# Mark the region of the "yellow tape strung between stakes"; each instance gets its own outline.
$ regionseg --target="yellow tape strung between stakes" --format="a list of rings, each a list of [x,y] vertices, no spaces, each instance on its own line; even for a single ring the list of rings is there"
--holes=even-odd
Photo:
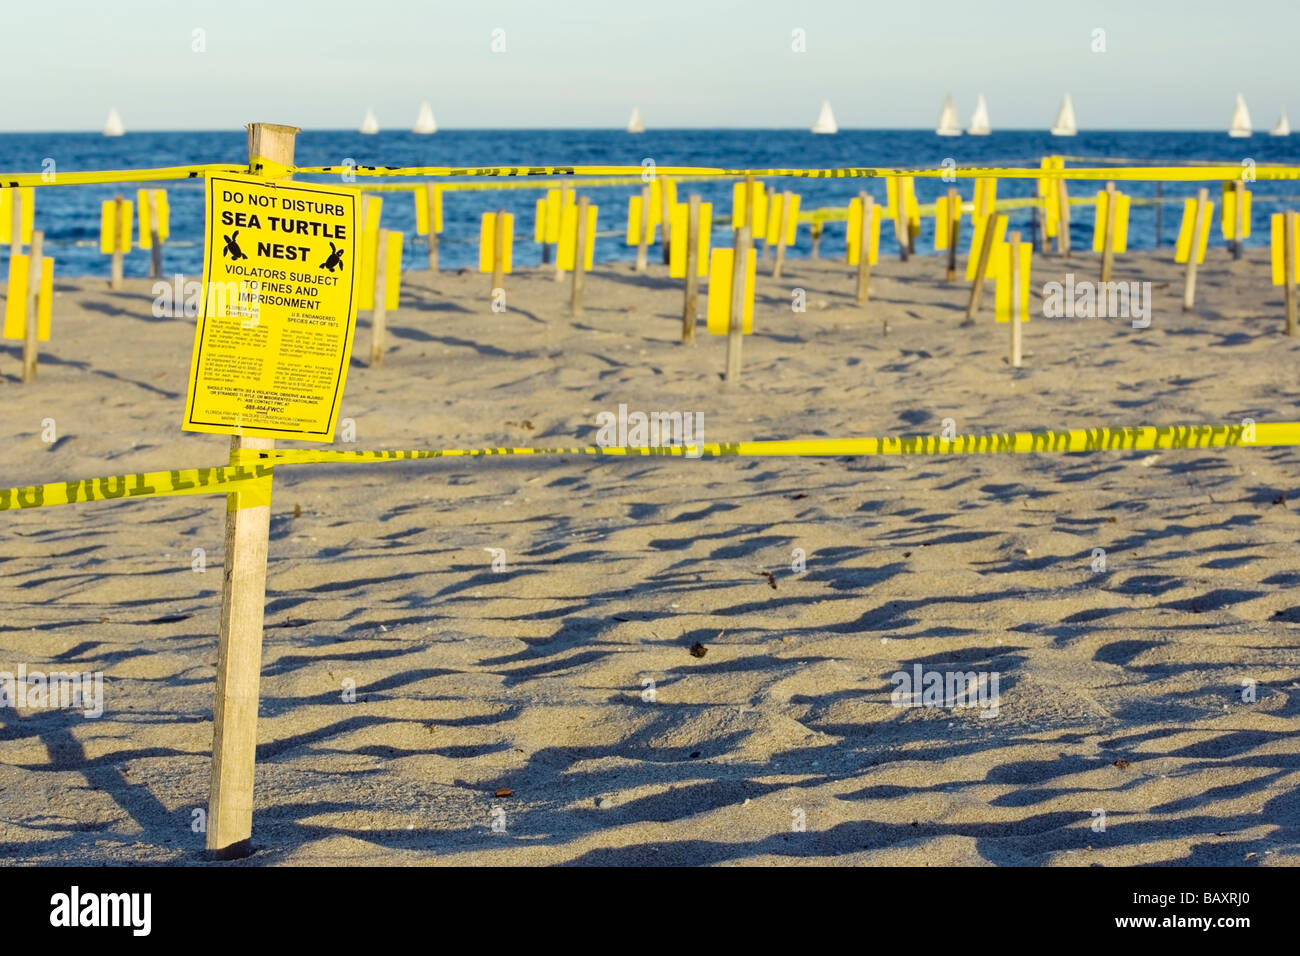
[[[788,169],[732,169],[701,167],[657,166],[655,175],[706,179],[752,176],[759,178],[878,178],[902,176],[933,178],[972,178],[1163,181],[1233,181],[1243,178],[1245,170],[1239,167],[1189,166],[1042,169],[1038,167],[880,168]],[[537,177],[620,176],[640,179],[646,168],[639,166],[538,166],[424,167],[350,166],[288,167],[268,161],[258,161],[253,171],[276,179],[295,174],[341,176],[446,178],[469,177]],[[212,174],[249,172],[245,165],[210,164],[126,170],[46,173],[0,173],[0,189],[7,188],[135,182],[201,178]],[[1255,180],[1300,180],[1300,166],[1260,165],[1251,171]]]
[[[453,457],[506,456],[697,457],[743,457],[988,454],[1048,452],[1053,453],[1253,446],[1300,446],[1300,423],[1262,423],[1253,425],[1253,439],[1244,425],[1129,427],[998,433],[945,439],[932,436],[843,439],[779,440],[681,446],[635,447],[490,448],[461,450],[327,451],[297,449],[239,450],[229,466],[129,474],[0,490],[0,511],[45,507],[97,500],[237,492],[232,507],[249,507],[268,504],[267,480],[277,465],[363,463]]]

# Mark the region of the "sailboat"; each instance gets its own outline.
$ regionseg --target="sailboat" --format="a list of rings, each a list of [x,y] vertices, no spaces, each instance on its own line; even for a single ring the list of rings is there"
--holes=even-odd
[[[379,133],[379,126],[375,115],[373,109],[368,108],[365,115],[359,131],[360,133],[370,135]]]
[[[947,94],[942,109],[938,127],[935,132],[940,136],[960,136],[962,131],[959,125],[956,111],[952,99],[951,94]]]
[[[1283,106],[1278,120],[1275,126],[1270,131],[1270,136],[1289,136],[1291,131],[1285,108]]]
[[[983,136],[989,135],[991,130],[987,104],[982,93],[978,95],[976,106],[971,118],[970,125],[967,131],[968,135]]]
[[[1052,136],[1073,136],[1077,134],[1077,126],[1070,93],[1066,92],[1061,107],[1055,122],[1050,131]]]
[[[121,117],[116,108],[110,108],[103,130],[103,136],[116,137],[124,135],[125,131]]]
[[[642,115],[638,107],[634,107],[627,124],[626,128],[626,132],[630,134],[639,134],[644,133],[646,129]]]
[[[810,131],[815,134],[834,134],[838,132],[838,127],[835,120],[829,101],[823,101],[822,107],[815,123]]]
[[[437,130],[434,115],[430,104],[426,101],[421,104],[415,125],[412,130],[413,133],[420,134],[434,134]]]
[[[1238,92],[1236,99],[1228,136],[1235,138],[1245,138],[1252,136],[1252,124],[1246,104],[1242,95]]]

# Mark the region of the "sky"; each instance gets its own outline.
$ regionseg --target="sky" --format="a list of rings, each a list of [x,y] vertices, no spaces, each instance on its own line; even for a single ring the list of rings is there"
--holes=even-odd
[[[634,105],[654,127],[807,128],[828,99],[842,128],[932,128],[950,91],[964,125],[980,92],[987,96],[994,129],[1050,127],[1064,92],[1072,93],[1080,129],[1225,129],[1238,91],[1245,96],[1257,129],[1269,127],[1285,104],[1300,118],[1300,72],[1292,67],[1300,17],[1300,0],[1261,0],[1233,5],[1192,0],[949,2],[945,0],[748,0],[550,0],[370,0],[364,3],[329,0],[43,0],[37,4],[11,0],[0,41],[0,131],[96,130],[114,105],[130,130],[235,129],[250,121],[282,122],[308,129],[354,129],[371,106],[384,127],[410,128],[421,100],[432,102],[440,128],[622,127]]]

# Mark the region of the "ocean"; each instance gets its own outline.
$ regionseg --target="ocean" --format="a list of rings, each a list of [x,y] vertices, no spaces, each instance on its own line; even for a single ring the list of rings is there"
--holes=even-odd
[[[427,137],[394,131],[371,136],[341,131],[305,131],[297,137],[297,163],[304,166],[336,165],[351,159],[359,165],[639,165],[648,157],[657,164],[749,168],[775,167],[936,166],[951,158],[958,165],[1036,165],[1043,155],[1060,154],[1097,160],[1121,158],[1153,163],[1223,162],[1300,163],[1300,136],[1232,139],[1222,132],[1082,132],[1074,138],[1056,138],[1043,131],[1005,131],[982,137],[941,138],[926,130],[850,130],[823,137],[800,130],[651,130],[636,137],[617,130],[447,130]],[[13,133],[0,135],[0,171],[41,172],[53,160],[57,172],[247,161],[243,130],[212,132],[139,132],[112,139],[96,133]],[[108,276],[108,257],[98,252],[99,205],[119,191],[133,200],[137,184],[118,186],[50,186],[37,189],[36,220],[60,276]],[[514,264],[524,266],[540,264],[540,247],[531,241],[534,203],[540,191],[511,190],[453,193],[445,197],[439,264],[446,269],[476,268],[479,218],[483,211],[502,207],[516,214]],[[164,274],[196,275],[202,267],[203,185],[195,180],[155,183],[168,189],[171,222],[164,260]],[[587,192],[599,209],[596,263],[631,260],[635,251],[624,243],[629,187],[604,187]],[[844,205],[864,187],[883,202],[884,180],[788,180],[778,183],[800,194],[803,209]],[[414,233],[414,201],[405,194],[385,193],[383,225],[406,234],[404,268],[427,267],[425,240]],[[1300,195],[1300,184],[1256,182],[1250,246],[1269,242],[1268,215],[1286,206],[1272,199]],[[732,184],[697,182],[681,188],[680,199],[692,192],[715,204],[715,241],[725,241]],[[1130,248],[1156,246],[1155,207],[1135,205],[1130,216]],[[1072,220],[1072,247],[1091,248],[1092,214],[1079,208]],[[1181,215],[1181,203],[1165,202],[1161,244],[1173,245]],[[822,243],[823,258],[843,255],[843,225],[829,224]],[[950,184],[934,179],[917,179],[915,191],[923,204],[946,192]],[[147,276],[150,256],[138,247],[125,257],[126,276]],[[1030,197],[1033,182],[1000,181],[998,198]],[[1165,200],[1193,196],[1199,183],[1169,183],[1164,186]],[[1120,187],[1135,197],[1154,197],[1154,183],[1125,183]],[[810,246],[810,229],[802,227],[790,257],[807,256]],[[1029,235],[1029,210],[1009,213],[1010,227]],[[923,222],[917,253],[931,251],[932,222]],[[883,228],[881,255],[897,255],[892,228]],[[1104,184],[1071,183],[1071,197],[1089,196]],[[968,201],[973,193],[970,179],[955,184]],[[7,270],[8,247],[0,249],[0,268]],[[1221,187],[1210,183],[1212,199]]]

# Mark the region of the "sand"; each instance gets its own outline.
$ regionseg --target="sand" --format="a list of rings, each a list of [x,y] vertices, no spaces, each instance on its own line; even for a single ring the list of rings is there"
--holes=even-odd
[[[508,458],[280,468],[273,499],[254,834],[258,852],[238,865],[279,864],[1283,864],[1300,862],[1300,681],[1296,449],[1240,448],[1075,455],[744,460]],[[1025,367],[1008,368],[1005,325],[961,326],[969,285],[945,283],[937,257],[879,265],[866,311],[854,307],[848,267],[791,259],[781,281],[763,275],[741,384],[723,386],[724,338],[680,344],[681,285],[657,265],[643,278],[624,264],[601,266],[589,278],[586,316],[568,319],[568,286],[539,271],[510,276],[508,313],[488,311],[487,276],[407,273],[383,368],[365,368],[370,332],[363,317],[343,407],[361,448],[541,447],[594,441],[597,413],[617,409],[703,411],[706,441],[938,432],[949,417],[960,433],[1040,428],[1294,420],[1300,340],[1287,339],[1263,249],[1236,263],[1215,249],[1201,273],[1197,312],[1181,313],[1182,274],[1167,251],[1119,256],[1115,278],[1152,281],[1155,313],[1144,331],[1123,320],[1042,318],[1025,326]],[[103,671],[105,714],[95,721],[66,710],[0,711],[0,858],[17,863],[186,863],[203,859],[193,811],[207,806],[225,499],[203,495],[0,514],[0,669]],[[194,322],[150,316],[150,282],[59,279],[54,334],[35,386],[18,385],[18,342],[2,348],[0,486],[225,462],[226,439],[179,431]],[[998,674],[998,716],[982,719],[977,708],[894,708],[890,674],[922,667]],[[1060,258],[1034,258],[1034,294],[1068,270]],[[1075,255],[1077,278],[1096,278],[1097,257]],[[793,288],[807,290],[808,312],[790,311]],[[55,419],[57,442],[40,439],[45,418]]]

